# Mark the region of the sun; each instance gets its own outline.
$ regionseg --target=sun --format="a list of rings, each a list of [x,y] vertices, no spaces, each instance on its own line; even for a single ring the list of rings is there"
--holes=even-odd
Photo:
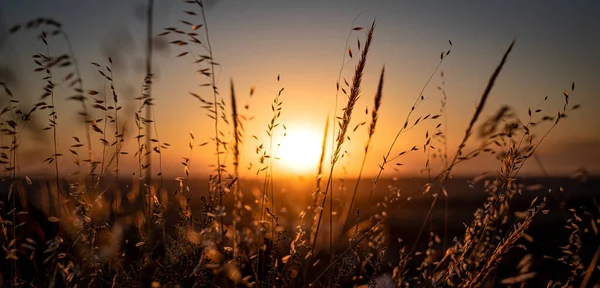
[[[303,127],[301,128],[294,128],[288,127],[286,135],[282,140],[279,150],[278,157],[283,165],[284,165],[291,171],[297,173],[305,173],[307,172],[316,171],[318,166],[321,155],[323,135],[317,131],[313,129]]]

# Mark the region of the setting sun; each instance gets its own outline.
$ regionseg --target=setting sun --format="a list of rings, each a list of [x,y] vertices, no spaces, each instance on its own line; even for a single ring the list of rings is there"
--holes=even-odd
[[[312,170],[316,170],[321,155],[322,135],[317,131],[304,127],[299,128],[288,129],[286,136],[283,138],[279,152],[279,157],[284,165],[293,172],[307,172]]]

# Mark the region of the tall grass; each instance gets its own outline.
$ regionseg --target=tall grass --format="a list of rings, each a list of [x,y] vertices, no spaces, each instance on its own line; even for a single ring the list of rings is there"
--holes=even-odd
[[[328,114],[321,145],[322,150],[311,198],[299,214],[288,217],[283,210],[298,212],[276,193],[277,160],[276,133],[287,134],[287,128],[281,121],[283,88],[274,94],[265,136],[258,139],[256,172],[262,184],[257,191],[251,191],[240,169],[247,119],[238,105],[240,101],[231,79],[229,101],[220,96],[215,77],[215,61],[203,1],[186,1],[189,5],[182,28],[168,27],[159,36],[175,37],[171,43],[185,50],[176,57],[189,57],[204,81],[200,86],[210,88],[210,101],[191,91],[211,120],[216,164],[204,188],[194,187],[190,174],[194,147],[203,146],[190,131],[187,154],[182,162],[184,176],[175,178],[179,185],[170,194],[163,178],[162,153],[170,145],[159,138],[152,95],[153,0],[148,1],[146,70],[133,119],[120,112],[124,101],[118,95],[112,57],[105,66],[92,62],[109,88],[104,91],[85,90],[73,48],[60,23],[49,19],[38,19],[13,27],[10,32],[41,29],[45,53],[33,57],[45,83],[42,100],[29,109],[15,99],[8,83],[0,83],[8,100],[0,114],[2,137],[0,163],[4,168],[0,217],[0,279],[5,286],[64,287],[174,287],[312,287],[385,286],[435,287],[442,286],[475,287],[500,283],[525,285],[536,278],[531,256],[521,257],[518,276],[497,280],[494,275],[507,255],[525,241],[537,241],[527,234],[541,215],[546,215],[552,199],[541,193],[526,206],[520,205],[523,192],[540,190],[519,183],[520,170],[564,117],[580,106],[569,103],[576,85],[563,92],[565,103],[556,115],[542,115],[542,103],[528,112],[529,120],[521,121],[511,107],[504,107],[486,120],[483,110],[513,47],[511,43],[491,76],[453,157],[448,157],[445,125],[447,96],[442,83],[442,106],[439,114],[421,113],[419,105],[428,99],[422,95],[450,53],[452,41],[401,122],[368,190],[359,187],[372,145],[377,141],[375,132],[381,115],[388,113],[383,100],[384,68],[379,76],[357,178],[346,205],[334,205],[335,173],[342,161],[353,123],[359,116],[353,113],[361,98],[367,59],[374,42],[375,22],[366,30],[364,44],[358,41],[359,58],[353,59],[352,82],[338,87],[347,97],[344,109],[333,111],[335,122],[331,128]],[[480,178],[486,198],[459,235],[450,243],[448,203],[450,182],[455,166],[487,153],[496,156],[500,166],[495,177]],[[586,258],[584,246],[598,238],[599,211],[582,211],[559,206],[568,215],[569,243],[559,249],[564,255],[557,260],[570,275],[546,281],[549,287],[586,286],[594,281],[600,248]],[[53,179],[31,179],[20,172],[19,147],[28,141],[24,132],[31,118],[48,109],[53,155],[42,161],[55,164]],[[59,169],[60,145],[68,131],[58,124],[56,106],[60,104],[56,88],[62,85],[77,93],[69,99],[81,102],[81,117],[88,143],[84,144],[75,134],[69,151],[78,170],[67,176]],[[426,153],[427,182],[415,192],[403,194],[391,184],[387,195],[377,189],[385,170],[405,154],[419,151]],[[391,239],[390,230],[400,213],[415,201],[422,201],[428,209],[410,241]],[[430,123],[436,127],[425,132],[425,141],[406,151],[394,151],[401,135],[423,123]],[[124,191],[120,167],[125,160],[137,162],[136,175]],[[442,195],[445,199],[442,235],[436,228],[435,208]],[[59,34],[67,44],[67,53],[50,55],[50,45]],[[333,130],[332,157],[326,164],[328,130]],[[532,136],[542,122],[550,124],[539,139]],[[123,150],[126,140],[137,144],[133,156]],[[442,168],[434,175],[431,162],[438,159]],[[151,168],[153,152],[158,155],[158,170]],[[135,122],[136,132],[126,133],[127,122]],[[79,148],[87,149],[88,157],[80,159]],[[87,175],[83,175],[81,161],[89,164]],[[151,171],[158,171],[159,183],[153,182]],[[345,212],[337,222],[333,211]],[[476,135],[480,145],[471,145]],[[101,136],[96,144],[91,135]],[[328,235],[318,237],[328,227]],[[436,140],[445,148],[433,146]],[[94,119],[94,110],[102,116]],[[398,251],[393,258],[389,251]]]
[[[347,102],[346,107],[343,109],[344,113],[339,123],[340,128],[337,134],[335,144],[335,148],[333,152],[330,171],[327,183],[326,183],[324,195],[319,214],[316,226],[315,234],[312,246],[313,252],[310,256],[309,261],[311,264],[317,242],[321,222],[327,196],[329,191],[333,194],[332,183],[333,172],[337,163],[341,156],[342,148],[349,128],[353,110],[360,96],[362,78],[370,46],[372,42],[375,25],[374,21],[366,33],[366,41],[355,69],[350,92]],[[333,195],[330,194],[330,227],[329,252],[331,257],[333,257],[333,216],[331,213],[333,213]]]

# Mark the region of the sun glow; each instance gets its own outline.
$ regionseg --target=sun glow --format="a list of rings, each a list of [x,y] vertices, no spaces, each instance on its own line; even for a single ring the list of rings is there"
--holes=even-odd
[[[282,163],[284,165],[293,172],[300,173],[316,170],[318,166],[321,154],[322,140],[323,136],[318,131],[308,128],[300,128],[290,129],[288,128],[287,134],[282,140],[279,150],[278,156]]]

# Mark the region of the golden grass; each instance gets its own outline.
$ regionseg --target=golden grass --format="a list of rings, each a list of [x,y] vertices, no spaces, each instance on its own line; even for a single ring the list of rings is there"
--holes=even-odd
[[[51,36],[62,35],[67,44],[68,53],[51,55],[49,47],[54,39],[44,32],[41,37],[47,52],[33,57],[47,83],[41,100],[50,96],[51,104],[41,101],[30,110],[14,99],[8,83],[0,83],[10,100],[0,114],[1,132],[0,162],[4,167],[3,181],[7,194],[0,204],[0,282],[7,286],[62,287],[210,287],[325,287],[375,285],[422,287],[454,286],[459,287],[478,287],[499,282],[491,277],[503,258],[522,241],[537,241],[526,233],[541,213],[545,215],[552,196],[535,198],[524,212],[513,208],[514,201],[525,190],[540,190],[534,187],[523,187],[518,178],[521,168],[567,112],[579,108],[568,103],[575,86],[564,92],[565,104],[556,116],[542,115],[540,106],[528,110],[529,120],[523,124],[507,106],[478,127],[484,106],[513,47],[512,42],[489,80],[455,154],[449,159],[445,131],[441,129],[447,98],[444,89],[440,114],[413,116],[424,99],[423,92],[451,50],[442,52],[440,61],[414,102],[382,161],[370,189],[360,190],[359,185],[383,106],[384,69],[382,69],[374,99],[360,170],[348,204],[335,207],[332,182],[352,126],[354,111],[359,99],[368,55],[374,39],[375,21],[366,31],[364,44],[358,41],[359,55],[347,91],[336,83],[348,98],[334,127],[333,152],[328,175],[324,173],[329,117],[325,126],[314,194],[306,208],[277,206],[274,184],[276,169],[273,136],[288,129],[281,122],[283,87],[273,99],[265,142],[257,147],[257,174],[264,173],[262,189],[249,190],[239,172],[241,148],[246,134],[232,79],[228,105],[219,94],[214,75],[215,65],[204,8],[201,1],[193,0],[185,14],[200,20],[199,24],[182,20],[183,28],[168,27],[160,36],[178,37],[171,44],[188,49],[176,57],[191,57],[214,97],[209,101],[192,92],[214,123],[215,167],[204,188],[191,187],[190,171],[195,137],[190,132],[189,155],[182,160],[184,177],[177,177],[179,187],[171,194],[163,184],[161,151],[171,145],[160,140],[153,115],[151,45],[148,41],[147,68],[135,113],[136,135],[127,137],[125,129],[128,119],[123,119],[110,57],[108,65],[93,64],[110,88],[103,91],[85,90],[68,36],[57,21],[41,18],[14,27],[9,31],[51,29]],[[447,246],[447,201],[443,236],[433,228],[434,212],[438,199],[451,197],[447,185],[454,167],[485,153],[494,154],[501,164],[496,177],[484,179],[485,201],[465,226],[464,233]],[[566,223],[571,233],[567,245],[560,248],[565,255],[558,260],[572,271],[568,278],[549,281],[549,287],[587,286],[592,281],[600,253],[600,247],[590,260],[582,260],[582,234],[587,233],[599,234],[597,215],[560,207],[571,217]],[[34,114],[48,109],[49,130],[53,133],[53,154],[43,162],[54,163],[55,178],[50,181],[41,181],[19,174],[19,146],[25,140],[22,131]],[[70,99],[81,102],[87,143],[74,136],[69,152],[78,170],[62,180],[57,159],[65,156],[58,151],[61,132],[55,108],[55,87],[64,85],[77,94]],[[428,182],[412,195],[402,195],[397,187],[390,187],[388,195],[372,197],[386,167],[407,153],[417,151],[427,153]],[[426,201],[429,208],[413,243],[389,239],[386,226],[416,198]],[[138,163],[137,174],[126,191],[121,191],[119,165],[126,155],[122,145],[128,137],[138,143],[133,157]],[[394,149],[401,134],[427,121],[437,126],[425,133],[425,142],[399,154]],[[524,256],[517,266],[520,274],[500,281],[505,284],[524,284],[535,277],[530,256]],[[541,122],[553,122],[540,139],[534,142],[533,130]],[[438,175],[431,175],[430,155],[439,156],[442,168]],[[103,156],[95,160],[91,134],[98,137]],[[478,128],[480,145],[469,151],[464,151]],[[158,181],[150,174],[153,157],[158,157]],[[284,217],[283,209],[300,209],[298,217]],[[397,248],[398,261],[388,263],[389,251]],[[328,219],[328,234],[318,238],[322,223]],[[357,209],[356,195],[366,195],[366,202]],[[25,192],[35,183],[41,185],[32,196]],[[348,211],[335,222],[333,211]],[[148,17],[148,37],[152,38],[152,17]],[[423,234],[429,237],[425,250],[420,245]],[[92,111],[97,111],[103,117],[93,120]],[[197,57],[193,49],[201,50],[207,55]],[[87,158],[80,158],[80,148],[88,152]],[[434,147],[433,140],[438,140],[445,148]],[[63,82],[56,81],[67,70]],[[324,188],[321,184],[324,176],[328,177]],[[82,161],[90,168],[84,172]],[[229,135],[220,131],[231,128]],[[234,168],[228,171],[228,160]],[[371,205],[372,198],[380,201]]]

